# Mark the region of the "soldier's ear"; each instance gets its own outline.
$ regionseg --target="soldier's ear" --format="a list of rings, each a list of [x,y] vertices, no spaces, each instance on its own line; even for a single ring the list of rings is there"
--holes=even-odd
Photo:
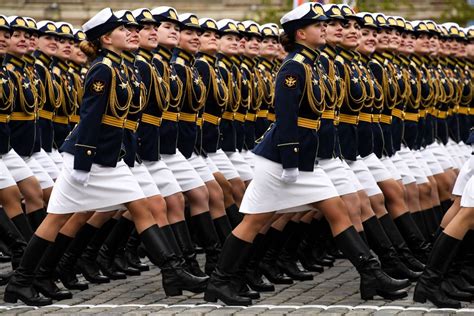
[[[306,40],[306,33],[305,28],[300,28],[295,31],[295,40]]]

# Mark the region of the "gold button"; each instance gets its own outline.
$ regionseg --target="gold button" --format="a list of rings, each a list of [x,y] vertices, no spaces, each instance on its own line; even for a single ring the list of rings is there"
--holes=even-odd
[[[89,157],[90,156],[92,155],[92,151],[91,150],[87,150],[86,153]]]
[[[295,147],[294,150],[295,154],[296,153],[298,152],[298,148]]]

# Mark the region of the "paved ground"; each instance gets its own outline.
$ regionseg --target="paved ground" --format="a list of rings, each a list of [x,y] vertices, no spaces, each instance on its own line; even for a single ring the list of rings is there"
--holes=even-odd
[[[205,314],[214,315],[309,315],[322,314],[326,316],[339,315],[355,316],[370,315],[396,315],[407,316],[430,315],[474,315],[474,303],[466,304],[461,310],[445,309],[436,309],[432,304],[420,304],[412,302],[413,285],[410,289],[409,297],[403,300],[390,302],[382,300],[366,301],[360,300],[358,293],[358,276],[347,260],[339,260],[333,268],[328,269],[322,274],[316,275],[313,281],[298,282],[289,286],[278,285],[274,293],[263,294],[261,299],[255,302],[255,306],[247,307],[225,307],[219,304],[205,304],[202,294],[194,295],[189,292],[182,296],[166,298],[161,287],[161,276],[158,269],[154,267],[140,276],[130,277],[126,280],[114,281],[108,284],[91,286],[89,290],[81,292],[75,292],[73,299],[57,302],[50,306],[39,308],[28,307],[20,304],[10,304],[0,303],[0,313],[10,315],[63,315],[78,314],[139,315],[201,315]],[[7,271],[7,265],[2,264],[2,272]],[[0,298],[3,297],[4,286],[0,290]]]

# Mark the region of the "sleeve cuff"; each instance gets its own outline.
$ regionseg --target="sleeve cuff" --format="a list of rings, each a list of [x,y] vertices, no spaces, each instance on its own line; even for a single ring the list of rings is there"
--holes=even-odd
[[[278,149],[279,148],[282,165],[284,169],[293,168],[298,168],[299,156],[299,143],[288,143],[286,144],[282,144],[278,145]]]

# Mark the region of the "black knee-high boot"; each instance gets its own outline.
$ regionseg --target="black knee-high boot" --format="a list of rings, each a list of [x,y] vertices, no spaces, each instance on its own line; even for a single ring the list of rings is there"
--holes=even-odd
[[[15,271],[6,288],[5,287],[4,301],[8,303],[16,303],[19,299],[27,305],[38,306],[43,306],[51,304],[52,300],[49,298],[45,298],[39,295],[33,285],[35,271],[45,251],[51,243],[50,242],[35,235],[33,235],[28,244],[25,250],[23,257],[19,266]]]
[[[206,255],[205,272],[209,276],[213,271],[217,262],[220,251],[220,244],[218,235],[216,231],[211,217],[209,212],[205,212],[191,217],[191,224],[195,229],[195,234],[198,241],[204,249]]]
[[[88,282],[83,282],[78,280],[76,274],[75,267],[78,260],[89,243],[94,236],[98,229],[87,223],[76,233],[76,235],[61,258],[57,266],[56,271],[59,278],[65,287],[69,289],[82,290],[88,289]],[[104,283],[105,281],[109,282],[108,278],[101,276],[103,281],[98,283]]]
[[[313,275],[307,271],[301,271],[297,264],[297,254],[296,254],[298,245],[301,239],[301,235],[298,231],[299,227],[298,223],[291,221],[289,221],[284,228],[283,233],[286,238],[282,250],[279,255],[276,263],[283,272],[293,279],[301,281],[309,280],[313,280]]]
[[[136,230],[134,229],[127,243],[125,251],[125,256],[127,261],[129,265],[130,266],[137,269],[141,271],[149,271],[149,267],[148,265],[141,262],[138,253],[138,249],[140,245],[141,241],[140,242],[139,236]]]
[[[108,235],[103,244],[99,252],[96,260],[103,274],[113,280],[120,279],[125,279],[126,275],[125,271],[121,271],[117,269],[114,265],[115,256],[119,248],[124,246],[128,239],[128,238],[134,227],[134,222],[124,217],[121,217]],[[134,269],[135,271],[139,273],[139,271]]]
[[[260,292],[271,292],[275,290],[274,285],[262,279],[262,274],[259,267],[259,264],[265,253],[268,247],[268,240],[264,234],[258,233],[253,242],[252,247],[249,264],[248,264],[245,275],[245,282],[249,285],[251,289]]]
[[[362,223],[365,231],[370,248],[373,249],[379,258],[383,271],[393,278],[402,279],[408,279],[412,281],[418,279],[422,272],[416,272],[411,270],[403,263],[379,222],[376,216],[373,216]]]
[[[46,212],[45,208],[41,208],[41,209],[36,210],[26,215],[33,231],[37,231],[36,230],[42,222],[46,216]]]
[[[441,204],[442,214],[444,217],[444,215],[449,209],[453,203],[453,201],[449,199],[447,200],[441,201]],[[440,217],[442,218],[442,216]]]
[[[207,276],[201,269],[196,259],[196,254],[193,242],[189,233],[187,225],[185,221],[182,221],[169,225],[173,231],[179,246],[180,247],[187,266],[192,275],[201,277],[205,277]]]
[[[385,215],[379,218],[379,221],[400,257],[403,263],[411,270],[417,272],[422,272],[424,269],[424,265],[417,259],[416,259],[407,245],[403,237],[395,224],[389,214],[385,214]]]
[[[172,250],[169,244],[168,239],[157,225],[152,225],[140,234],[140,238],[146,250],[150,260],[162,270],[162,282],[164,291],[167,296],[174,296],[181,295],[183,290],[187,290],[196,293],[204,292],[206,288],[208,277],[203,278],[195,276],[186,271],[184,263],[184,260],[180,259]]]
[[[208,302],[217,302],[218,299],[228,305],[240,305],[247,306],[251,304],[252,300],[249,298],[240,296],[239,293],[240,288],[236,283],[236,281],[239,277],[239,273],[241,270],[241,265],[248,260],[252,248],[252,244],[238,238],[232,234],[230,234],[223,246],[219,260],[215,270],[212,275],[203,299]]]
[[[232,231],[232,227],[230,223],[229,219],[227,215],[225,215],[218,218],[214,219],[213,218],[214,225],[219,238],[220,244],[223,245],[227,237]]]
[[[40,293],[47,297],[57,300],[69,299],[73,297],[70,291],[61,289],[54,283],[55,276],[54,276],[56,267],[63,254],[72,240],[71,237],[58,233],[55,241],[53,244],[49,245],[37,269],[35,277],[34,286]]]
[[[259,266],[264,276],[271,282],[275,284],[292,284],[293,280],[289,277],[285,275],[275,263],[282,248],[285,238],[284,233],[272,227],[271,226],[266,235],[266,238],[268,238],[268,247],[261,261]]]
[[[383,272],[377,259],[373,257],[367,245],[362,240],[353,226],[335,236],[336,244],[343,253],[351,262],[356,268],[360,275],[360,288],[361,298],[365,300],[373,299],[374,295],[379,295],[387,299],[397,299],[408,296],[406,291],[400,291],[409,285],[408,280],[397,280],[390,277]]]
[[[297,255],[300,262],[305,269],[309,271],[315,272],[322,273],[324,270],[323,266],[317,264],[315,261],[312,250],[313,246],[316,242],[317,238],[316,236],[317,232],[313,228],[313,224],[309,223],[300,222],[299,224],[302,236],[301,242],[299,243],[297,251]]]
[[[26,247],[27,243],[22,235],[14,224],[9,218],[3,209],[0,209],[0,238],[6,245],[11,254],[11,264],[14,271],[19,265]]]
[[[431,243],[435,240],[434,237],[439,226],[439,222],[438,224],[436,217],[435,210],[434,208],[430,208],[422,212],[426,226],[427,231],[428,235],[427,241]]]
[[[419,230],[422,234],[425,240],[428,240],[429,238],[429,232],[428,232],[425,220],[423,213],[425,211],[422,211],[424,210],[412,213],[411,212],[411,216],[416,224]]]
[[[239,212],[239,209],[237,205],[236,204],[232,204],[232,205],[226,208],[226,213],[230,222],[230,223],[232,226],[232,228],[234,228],[241,222],[243,218],[243,214]]]
[[[25,214],[21,213],[11,219],[12,221],[24,237],[25,241],[29,241],[33,235],[33,231],[29,222]]]
[[[412,217],[410,213],[411,212],[407,212],[393,220],[397,226],[399,230],[413,254],[418,260],[422,262],[426,262],[430,251],[431,245],[427,243]]]
[[[461,308],[460,302],[449,298],[441,288],[441,284],[450,264],[456,253],[461,241],[450,236],[442,232],[435,243],[425,270],[417,283],[413,297],[414,301],[423,303],[428,300],[435,304],[437,307],[444,308]]]
[[[100,269],[98,265],[96,260],[101,247],[108,235],[115,225],[117,220],[112,218],[109,220],[97,230],[93,237],[89,242],[88,245],[77,262],[77,265],[80,271],[86,279],[88,281],[92,283],[106,283],[110,281],[110,279],[100,273]]]

